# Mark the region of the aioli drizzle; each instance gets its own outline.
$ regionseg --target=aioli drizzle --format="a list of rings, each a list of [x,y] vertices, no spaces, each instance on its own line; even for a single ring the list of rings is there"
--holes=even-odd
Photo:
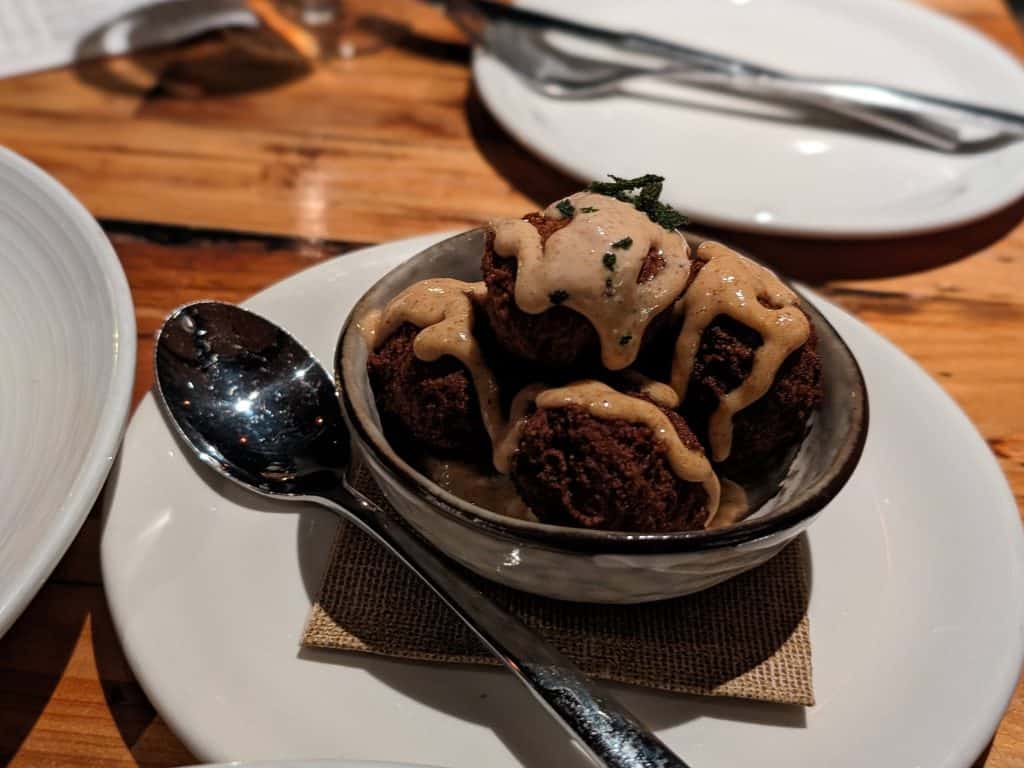
[[[685,286],[690,272],[689,247],[680,232],[666,230],[628,203],[596,193],[582,192],[567,198],[575,211],[572,221],[542,243],[539,232],[529,222],[517,219],[494,223],[494,250],[499,256],[517,259],[515,302],[522,311],[537,315],[553,306],[552,295],[565,296],[563,303],[588,319],[599,337],[603,366],[610,370],[621,370],[635,362],[647,325],[674,302]],[[652,249],[665,261],[662,269],[650,279],[638,282],[647,255]],[[557,203],[543,211],[547,219],[564,219],[565,215]]]
[[[536,397],[536,407],[549,409],[574,405],[584,408],[594,417],[607,420],[622,420],[646,426],[650,429],[655,440],[665,448],[666,457],[674,474],[684,481],[702,484],[707,495],[706,505],[708,516],[705,525],[710,525],[719,506],[720,488],[718,478],[703,451],[687,447],[682,441],[666,414],[657,406],[646,400],[621,393],[600,381],[584,380],[563,387],[545,390]]]
[[[683,327],[676,343],[672,367],[671,384],[682,402],[685,397],[703,333],[717,316],[726,315],[756,331],[764,342],[756,349],[751,372],[739,386],[722,396],[709,421],[708,438],[712,460],[723,462],[731,452],[734,415],[764,396],[772,385],[779,369],[788,356],[807,341],[810,331],[808,319],[799,308],[799,299],[775,274],[719,243],[708,241],[698,247],[697,257],[706,262],[682,299]],[[770,306],[763,306],[758,299],[764,299]]]
[[[502,474],[510,474],[512,456],[518,448],[523,427],[528,419],[536,398],[545,388],[543,384],[532,384],[522,389],[514,398],[510,406],[509,417],[493,442],[493,454],[492,458],[495,469]]]
[[[739,484],[727,478],[720,478],[721,494],[719,506],[713,523],[705,527],[713,529],[721,528],[732,525],[746,517],[750,512],[750,504],[746,490]]]
[[[492,460],[495,467],[502,475],[510,472],[512,456],[518,446],[519,436],[535,397],[544,387],[538,384],[530,385],[519,392],[511,402],[509,418],[505,420],[501,408],[500,388],[496,378],[484,360],[480,346],[473,333],[474,301],[482,300],[487,291],[483,283],[469,283],[447,278],[435,278],[421,281],[407,288],[388,303],[384,310],[371,312],[359,322],[359,326],[369,347],[376,349],[404,323],[409,323],[421,329],[413,341],[413,352],[418,359],[431,363],[446,355],[451,355],[463,363],[470,372],[481,411],[481,417],[492,444]]]
[[[534,407],[552,409],[576,404],[600,419],[618,419],[647,426],[663,448],[672,472],[683,481],[703,484],[707,497],[707,527],[726,525],[742,514],[743,501],[731,483],[721,484],[707,455],[685,445],[661,408],[676,409],[685,396],[703,331],[722,313],[759,332],[764,342],[756,351],[752,370],[742,384],[722,397],[708,425],[712,459],[719,462],[729,457],[733,416],[767,393],[783,361],[809,338],[808,318],[798,309],[798,297],[769,271],[718,243],[704,242],[696,255],[706,262],[680,303],[684,326],[675,346],[671,387],[628,370],[624,376],[648,400],[618,391],[600,381],[586,380],[547,390],[541,383],[527,386],[514,397],[507,420],[502,413],[499,385],[473,333],[475,303],[486,297],[485,285],[446,278],[427,279],[406,288],[381,311],[370,312],[358,324],[369,347],[376,349],[405,322],[420,328],[412,347],[417,358],[429,363],[450,354],[470,371],[497,471],[507,476],[525,422]],[[543,311],[551,305],[548,288],[570,292],[566,303],[589,318],[602,340],[602,359],[607,369],[620,370],[634,361],[647,323],[679,296],[691,270],[686,243],[677,233],[664,231],[629,205],[601,195],[582,193],[570,198],[578,211],[574,221],[551,236],[544,248],[535,227],[520,219],[495,225],[495,251],[520,260],[515,299],[524,311]],[[445,482],[493,506],[506,497],[507,480],[470,477],[466,468],[444,469]],[[666,267],[648,282],[636,282],[650,247],[658,248]],[[602,286],[607,268],[602,257],[611,247],[616,254],[616,296],[610,301]],[[552,219],[562,215],[553,206],[544,213]]]
[[[481,283],[469,283],[447,278],[425,280],[408,287],[379,312],[370,313],[358,323],[371,348],[377,348],[405,322],[422,329],[413,340],[413,351],[417,358],[429,362],[448,354],[460,360],[469,370],[475,386],[484,424],[492,443],[494,467],[504,476],[510,472],[512,457],[518,446],[522,429],[534,404],[539,408],[557,408],[572,404],[579,405],[598,418],[624,420],[645,425],[651,430],[655,440],[665,447],[667,460],[674,474],[684,481],[701,483],[706,491],[708,516],[706,524],[710,524],[717,510],[720,492],[718,480],[703,452],[685,446],[665,413],[652,402],[622,393],[601,382],[588,380],[553,389],[537,383],[525,387],[513,399],[508,420],[502,417],[497,380],[484,361],[479,345],[472,332],[474,303],[485,289]],[[671,387],[629,371],[627,378],[637,384],[640,391],[664,407],[675,407],[679,401]],[[477,485],[460,475],[457,479],[460,486],[476,494],[497,493],[498,486],[482,480]],[[488,499],[493,505],[496,495]]]
[[[644,395],[663,408],[674,410],[680,405],[680,400],[674,389],[669,385],[650,378],[636,371],[626,371],[623,376],[625,380],[633,385],[639,393]]]
[[[428,475],[443,489],[464,500],[488,510],[510,517],[537,522],[537,518],[518,494],[510,478],[503,474],[496,475],[483,473],[475,466],[450,459],[444,460],[427,456],[424,460],[424,467]]]
[[[406,322],[421,329],[413,341],[413,353],[422,361],[433,362],[445,355],[455,357],[469,370],[479,402],[483,424],[493,443],[504,427],[497,379],[484,360],[481,348],[473,333],[474,301],[482,300],[486,294],[484,282],[470,283],[448,278],[431,278],[411,285],[390,301],[381,313],[369,313],[359,324],[369,346],[376,349]]]

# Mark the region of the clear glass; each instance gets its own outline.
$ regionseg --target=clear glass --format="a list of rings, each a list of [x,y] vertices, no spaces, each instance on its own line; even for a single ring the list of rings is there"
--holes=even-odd
[[[346,59],[381,49],[393,41],[393,36],[373,24],[365,23],[367,15],[364,11],[373,9],[369,4],[344,0],[275,0],[275,5],[286,18],[299,25],[316,40],[320,59],[342,58]]]
[[[342,5],[341,0],[282,0],[286,2],[298,6],[297,14],[301,22],[309,28],[318,28],[336,24],[342,17]]]

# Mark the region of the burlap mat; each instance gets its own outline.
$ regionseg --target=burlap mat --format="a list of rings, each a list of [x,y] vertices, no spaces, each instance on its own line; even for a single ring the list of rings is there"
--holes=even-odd
[[[566,654],[588,674],[598,678],[672,692],[734,697],[777,703],[813,705],[811,654],[806,609],[808,593],[806,545],[801,538],[765,565],[702,593],[658,603],[635,606],[599,606],[567,603],[533,596],[480,580],[481,588]],[[498,664],[473,635],[418,578],[392,558],[374,540],[350,524],[340,524],[329,564],[303,638],[304,645],[433,662]],[[361,476],[359,486],[378,503],[387,504],[369,479]]]

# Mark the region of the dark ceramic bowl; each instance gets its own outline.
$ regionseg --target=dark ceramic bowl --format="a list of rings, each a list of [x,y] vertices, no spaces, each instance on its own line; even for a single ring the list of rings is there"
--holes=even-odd
[[[381,278],[354,307],[340,335],[335,355],[335,375],[355,449],[394,508],[430,542],[459,562],[484,577],[525,591],[566,600],[605,603],[633,603],[663,599],[702,590],[765,562],[810,525],[848,480],[860,458],[868,427],[868,404],[864,382],[857,362],[834,328],[806,299],[804,305],[816,328],[824,375],[824,398],[778,492],[743,521],[720,529],[651,534],[586,530],[513,519],[476,506],[445,491],[404,460],[391,446],[383,432],[366,372],[367,348],[355,320],[383,306],[406,287],[425,278],[443,276],[478,281],[485,231],[477,229],[452,237],[416,255]],[[692,248],[704,239],[687,234]]]

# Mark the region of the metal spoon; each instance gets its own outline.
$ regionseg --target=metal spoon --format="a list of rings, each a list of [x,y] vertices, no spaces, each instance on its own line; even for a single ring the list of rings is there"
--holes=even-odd
[[[158,400],[200,460],[224,476],[257,493],[284,500],[310,501],[326,507],[370,534],[426,582],[589,751],[601,764],[614,768],[686,768],[686,764],[613,699],[594,690],[582,672],[517,619],[492,602],[468,579],[463,570],[419,538],[396,517],[369,501],[349,484],[350,442],[331,378],[307,350],[279,326],[236,306],[216,302],[201,302],[178,309],[168,317],[157,336],[155,359]]]

